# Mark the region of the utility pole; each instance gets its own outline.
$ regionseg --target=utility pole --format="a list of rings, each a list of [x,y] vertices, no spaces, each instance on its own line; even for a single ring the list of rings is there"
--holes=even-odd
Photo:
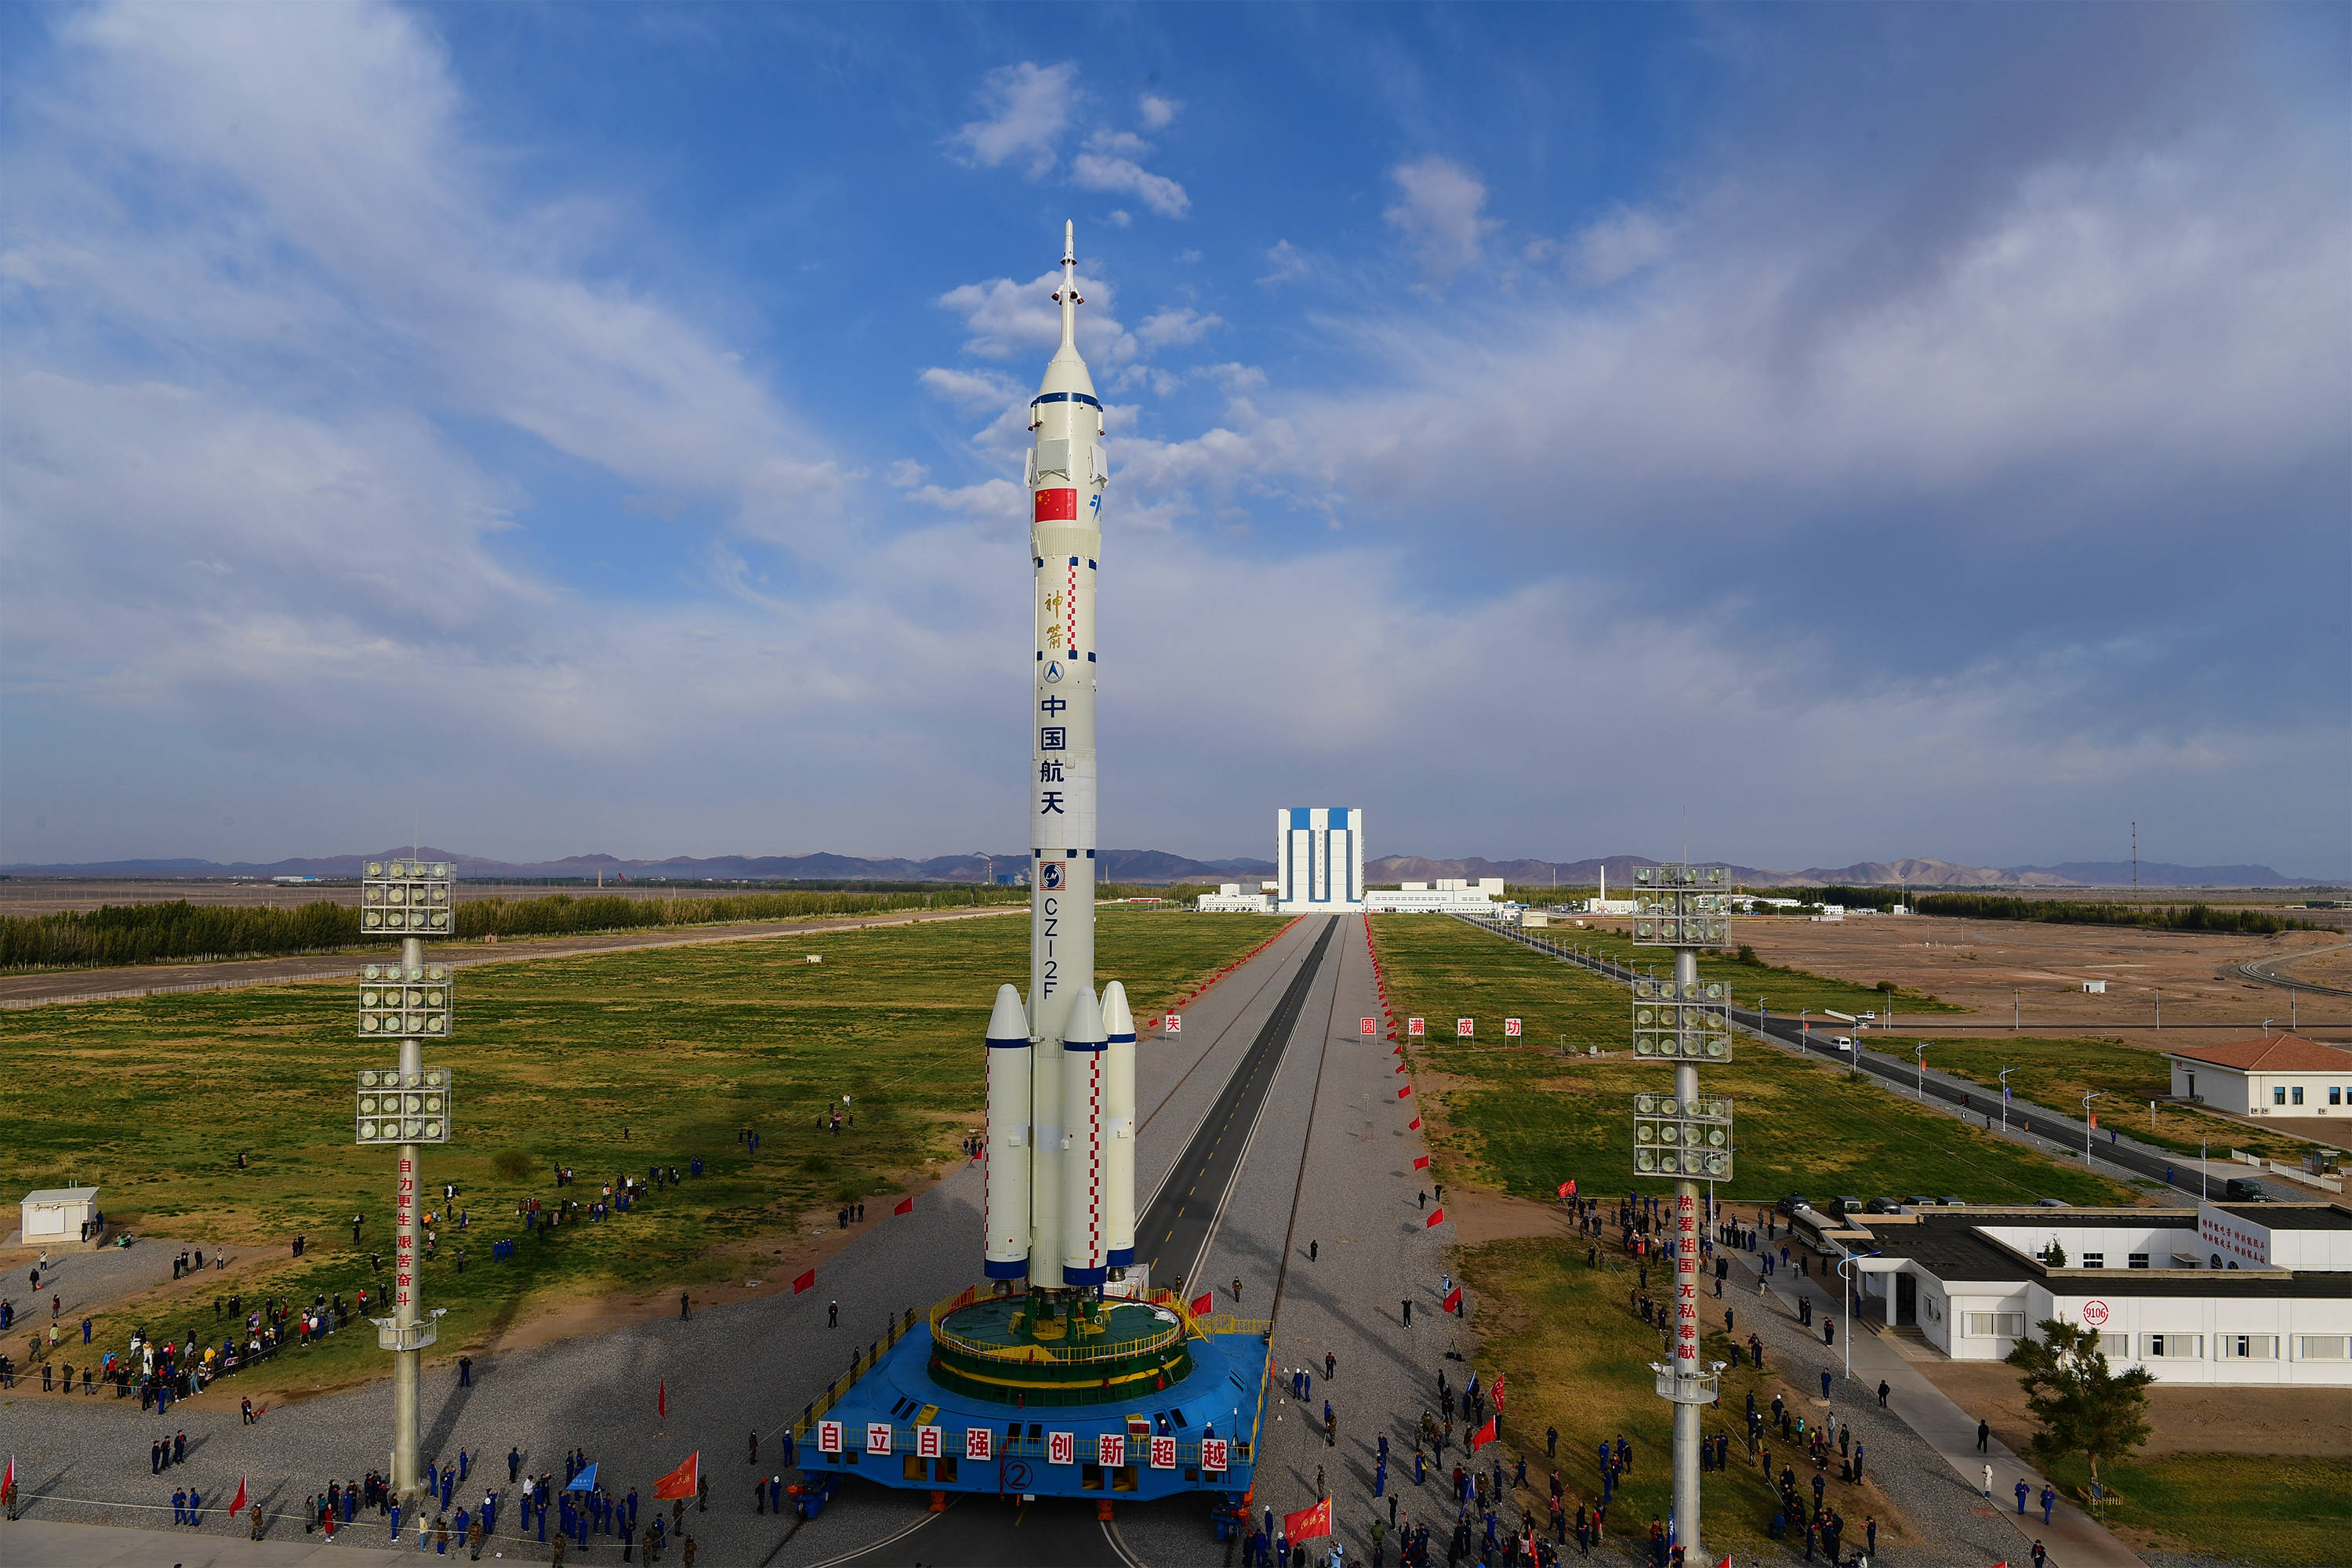
[[[2005,1134],[2007,1128],[2007,1106],[2009,1102],[2010,1093],[2006,1079],[2010,1073],[2020,1069],[2012,1067],[2000,1069],[1999,1075],[2000,1086],[2001,1111],[2001,1131]]]
[[[2093,1133],[2094,1128],[2090,1108],[2092,1100],[2105,1096],[2105,1091],[2095,1091],[2083,1097],[2085,1128],[2085,1169],[2087,1173],[2091,1170]]]
[[[1672,1541],[1693,1561],[1702,1561],[1700,1467],[1702,1409],[1718,1399],[1720,1363],[1702,1363],[1698,1299],[1701,1215],[1700,1184],[1731,1179],[1733,1163],[1732,1109],[1729,1100],[1701,1095],[1698,1062],[1727,1063],[1730,1050],[1728,991],[1721,982],[1701,984],[1697,974],[1697,950],[1725,945],[1728,927],[1721,867],[1696,869],[1685,863],[1639,868],[1633,942],[1673,949],[1672,980],[1638,980],[1633,990],[1635,1057],[1668,1060],[1675,1068],[1673,1096],[1635,1095],[1635,1171],[1675,1175],[1674,1231],[1675,1294],[1670,1363],[1653,1363],[1657,1394],[1674,1405]]]
[[[2133,889],[2136,902],[2139,889],[2139,878],[2137,844],[2137,824],[2135,819],[2131,824],[2132,865],[2133,874]]]

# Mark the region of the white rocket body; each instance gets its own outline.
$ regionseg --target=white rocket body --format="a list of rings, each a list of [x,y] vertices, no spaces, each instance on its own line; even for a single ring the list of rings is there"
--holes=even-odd
[[[984,1231],[984,1271],[990,1279],[1018,1279],[1026,1273],[1030,1242],[1031,1140],[1029,1134],[1034,1052],[1026,1016],[1014,986],[1000,985],[988,1029],[987,1047]]]
[[[1054,296],[1061,310],[1062,339],[1029,408],[1033,444],[1024,478],[1033,496],[1033,669],[1030,800],[1032,966],[1027,1007],[1028,1061],[1022,1114],[1010,1109],[1019,1068],[1011,1049],[991,1052],[988,1149],[1019,1163],[1008,1130],[1017,1116],[1026,1130],[1026,1247],[1012,1241],[1014,1183],[990,1174],[987,1270],[992,1279],[1027,1277],[1033,1289],[1097,1286],[1133,1259],[1134,1033],[1123,991],[1113,985],[1123,1041],[1105,1028],[1110,992],[1098,1003],[1093,992],[1097,872],[1096,629],[1101,505],[1108,472],[1102,407],[1075,340],[1077,291],[1073,229],[1066,226],[1062,283]]]
[[[1103,1214],[1106,1265],[1110,1268],[1127,1268],[1135,1262],[1134,1176],[1136,1162],[1137,1110],[1136,1095],[1136,1032],[1123,984],[1114,980],[1103,988],[1102,1013],[1108,1046],[1104,1054],[1104,1142]]]

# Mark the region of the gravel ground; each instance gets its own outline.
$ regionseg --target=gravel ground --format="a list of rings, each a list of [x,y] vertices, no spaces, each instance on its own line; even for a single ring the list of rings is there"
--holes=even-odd
[[[560,1472],[562,1451],[583,1446],[624,1490],[636,1486],[649,1509],[651,1482],[698,1447],[712,1490],[709,1512],[688,1512],[706,1564],[820,1563],[924,1518],[922,1495],[856,1487],[786,1542],[788,1523],[750,1510],[747,1434],[761,1433],[762,1459],[774,1466],[777,1435],[898,1309],[926,1307],[976,1279],[981,1241],[979,1167],[968,1164],[920,1196],[912,1215],[878,1223],[822,1268],[816,1289],[803,1296],[764,1298],[518,1352],[477,1357],[473,1388],[458,1389],[454,1366],[426,1368],[427,1457],[452,1457],[461,1446],[483,1456],[502,1491],[509,1445],[523,1449],[527,1468]],[[170,1527],[169,1493],[192,1479],[212,1503],[226,1503],[242,1477],[271,1514],[299,1510],[307,1493],[389,1464],[390,1382],[278,1407],[250,1428],[236,1421],[234,1379],[212,1395],[227,1403],[175,1406],[169,1426],[190,1436],[188,1463],[158,1478],[136,1468],[139,1448],[165,1431],[132,1402],[14,1391],[0,1397],[0,1447],[16,1455],[25,1499],[38,1519]],[[1265,983],[1288,966],[1304,944],[1296,931],[1187,1008],[1181,1050],[1153,1041],[1139,1051],[1139,1100],[1164,1100],[1142,1131],[1138,1197],[1165,1171],[1281,990]],[[381,1521],[353,1529],[356,1542],[380,1546],[388,1531]],[[1190,1534],[1205,1539],[1202,1509],[1186,1504]],[[159,1244],[121,1254],[161,1258],[167,1278],[169,1255]],[[504,1510],[502,1548],[514,1554],[513,1510]],[[220,1510],[207,1508],[206,1534],[230,1531]],[[843,1328],[826,1328],[826,1305],[840,1301]],[[464,1492],[478,1500],[486,1477],[476,1468]],[[656,1388],[667,1389],[667,1421],[656,1417]],[[613,1557],[610,1542],[598,1542],[591,1557]],[[1281,1187],[1286,1211],[1296,1159]]]
[[[171,1281],[172,1266],[182,1248],[201,1245],[165,1238],[141,1237],[127,1247],[110,1246],[89,1252],[51,1253],[49,1268],[43,1269],[37,1300],[29,1289],[28,1275],[39,1255],[38,1247],[12,1253],[5,1260],[5,1277],[0,1279],[0,1296],[12,1300],[20,1312],[38,1311],[26,1319],[46,1330],[51,1298],[60,1300],[62,1319],[76,1330],[71,1339],[79,1349],[78,1318],[108,1303]],[[189,1292],[226,1293],[237,1275],[214,1268],[215,1250],[205,1245],[206,1269],[184,1282]],[[233,1250],[225,1255],[232,1268],[244,1255]]]

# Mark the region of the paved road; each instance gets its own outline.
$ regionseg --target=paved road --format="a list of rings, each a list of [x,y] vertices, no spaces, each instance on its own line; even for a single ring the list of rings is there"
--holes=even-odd
[[[356,952],[348,960],[320,954],[268,959],[69,970],[0,977],[0,1009],[85,1001],[129,999],[152,994],[238,988],[314,980],[355,978],[363,958]],[[939,921],[1026,914],[1025,904],[964,910],[897,911],[864,916],[589,933],[575,936],[524,939],[487,947],[480,943],[428,944],[427,958],[462,967],[615,952],[638,951]],[[387,949],[377,949],[367,956],[381,960]]]
[[[2277,973],[2279,966],[2294,964],[2320,955],[2341,951],[2351,943],[2341,943],[2335,946],[2306,951],[2286,958],[2252,960],[2231,966],[2231,971],[2247,979],[2297,991],[2352,998],[2352,989],[2326,984]]]
[[[1848,1053],[1836,1049],[1828,1030],[1807,1031],[1801,1022],[1734,1006],[1729,1014],[1736,1024],[1803,1052],[1859,1068],[1907,1096],[1919,1095],[1957,1110],[1965,1106],[1974,1115],[1991,1112],[1999,1125],[2000,1099],[1982,1085],[1928,1069],[1921,1076],[1915,1063],[1863,1050]],[[2120,1137],[2120,1130],[2110,1129],[2111,1138],[2100,1138],[2081,1121],[2020,1099],[2010,1101],[2006,1124],[2074,1152],[2084,1151],[2088,1131],[2093,1161],[2126,1176],[2158,1183],[2193,1199],[2200,1194],[2200,1176],[2194,1160]],[[1613,981],[1630,984],[1637,972],[1624,966],[1576,953],[1547,938],[1469,920],[1470,923]]]
[[[1138,1253],[1155,1280],[1198,1279],[1199,1268],[1276,1074],[1339,921],[1327,916],[1313,947],[1307,952],[1238,1067],[1199,1126],[1137,1227]]]

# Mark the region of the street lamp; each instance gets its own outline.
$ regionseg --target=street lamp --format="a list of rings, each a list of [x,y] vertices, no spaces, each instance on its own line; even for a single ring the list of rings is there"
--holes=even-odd
[[[2275,1022],[2275,1018],[2265,1018],[2263,1023],[2265,1039],[2269,1037],[2270,1027],[2272,1024]]]
[[[1854,1255],[1840,1242],[1841,1258],[1837,1267],[1842,1281],[1842,1296],[1845,1310],[1844,1374],[1847,1381],[1851,1381],[1851,1350],[1853,1329],[1853,1298],[1854,1293],[1849,1266],[1864,1258],[1880,1255],[1884,1248],[1874,1248],[1868,1254]]]
[[[2007,1129],[2007,1107],[2010,1098],[2010,1092],[2006,1080],[2009,1074],[2019,1069],[2014,1067],[2000,1069],[1999,1076],[2000,1086],[2001,1110],[2001,1130],[2004,1134]]]
[[[2208,1141],[2200,1140],[2200,1204],[2207,1200],[2208,1194],[2206,1162],[2210,1146]]]
[[[2092,1129],[2090,1104],[2095,1099],[2104,1097],[2106,1091],[2094,1091],[2083,1097],[2085,1128],[2085,1173],[2091,1169]]]
[[[1915,1047],[1915,1097],[1924,1105],[1924,1057],[1927,1045],[1923,1042]]]
[[[2154,994],[2155,1019],[2155,1026],[2158,1030],[2161,1030],[2161,1002],[2160,988],[2156,988]]]
[[[2012,1033],[2017,1032],[2021,1026],[2021,992],[2013,990],[2013,1012]]]

